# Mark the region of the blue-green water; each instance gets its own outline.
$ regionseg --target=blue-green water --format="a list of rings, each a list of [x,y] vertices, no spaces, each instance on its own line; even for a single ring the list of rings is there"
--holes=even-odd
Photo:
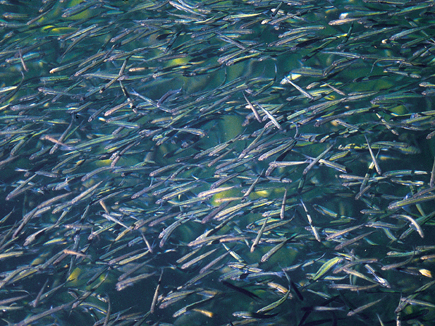
[[[2,1],[0,27],[0,159],[2,194],[0,229],[0,323],[24,325],[239,325],[246,324],[261,325],[432,325],[434,316],[433,273],[434,158],[432,97],[434,93],[434,9],[432,1],[249,1]]]

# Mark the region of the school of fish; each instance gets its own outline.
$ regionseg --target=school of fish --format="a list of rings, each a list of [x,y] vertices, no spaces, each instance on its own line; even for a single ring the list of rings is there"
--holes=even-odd
[[[286,0],[282,1],[104,0],[0,0],[0,204],[0,325],[308,325],[430,325],[435,319],[435,161],[435,108],[432,104],[435,93],[435,5],[434,1],[384,0]]]

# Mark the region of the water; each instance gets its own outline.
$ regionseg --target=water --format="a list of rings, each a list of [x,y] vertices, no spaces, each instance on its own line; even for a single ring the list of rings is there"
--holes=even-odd
[[[158,1],[45,1],[3,1],[1,5],[0,80],[2,198],[0,233],[0,295],[2,324],[114,325],[218,325],[265,324],[269,325],[432,324],[435,303],[432,295],[434,146],[432,97],[434,8],[432,2],[379,1]]]

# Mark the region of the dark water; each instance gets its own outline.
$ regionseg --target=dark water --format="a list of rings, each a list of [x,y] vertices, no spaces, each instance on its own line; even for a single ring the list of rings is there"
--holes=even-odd
[[[434,111],[431,103],[434,92],[435,11],[432,1],[209,1],[2,1],[0,5],[0,158],[2,198],[0,229],[0,324],[37,325],[350,325],[433,325],[435,303],[432,277],[434,256]]]

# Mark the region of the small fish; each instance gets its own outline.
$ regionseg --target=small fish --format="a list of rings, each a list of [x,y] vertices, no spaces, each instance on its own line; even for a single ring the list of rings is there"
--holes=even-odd
[[[336,265],[342,262],[343,260],[343,258],[339,257],[335,257],[325,262],[319,269],[316,273],[313,278],[313,281],[315,281],[321,278],[322,277],[330,270]]]
[[[359,313],[375,305],[381,301],[383,299],[379,299],[375,301],[374,301],[359,307],[348,312],[347,316],[349,316],[349,317]]]
[[[290,291],[286,291],[286,293],[278,300],[256,311],[258,312],[255,313],[259,314],[263,314],[272,310],[278,307],[284,303],[287,299],[289,297]]]
[[[371,231],[358,236],[352,239],[342,242],[333,249],[336,250],[341,250],[341,249],[354,243],[357,242],[362,239],[375,232],[373,231]]]

